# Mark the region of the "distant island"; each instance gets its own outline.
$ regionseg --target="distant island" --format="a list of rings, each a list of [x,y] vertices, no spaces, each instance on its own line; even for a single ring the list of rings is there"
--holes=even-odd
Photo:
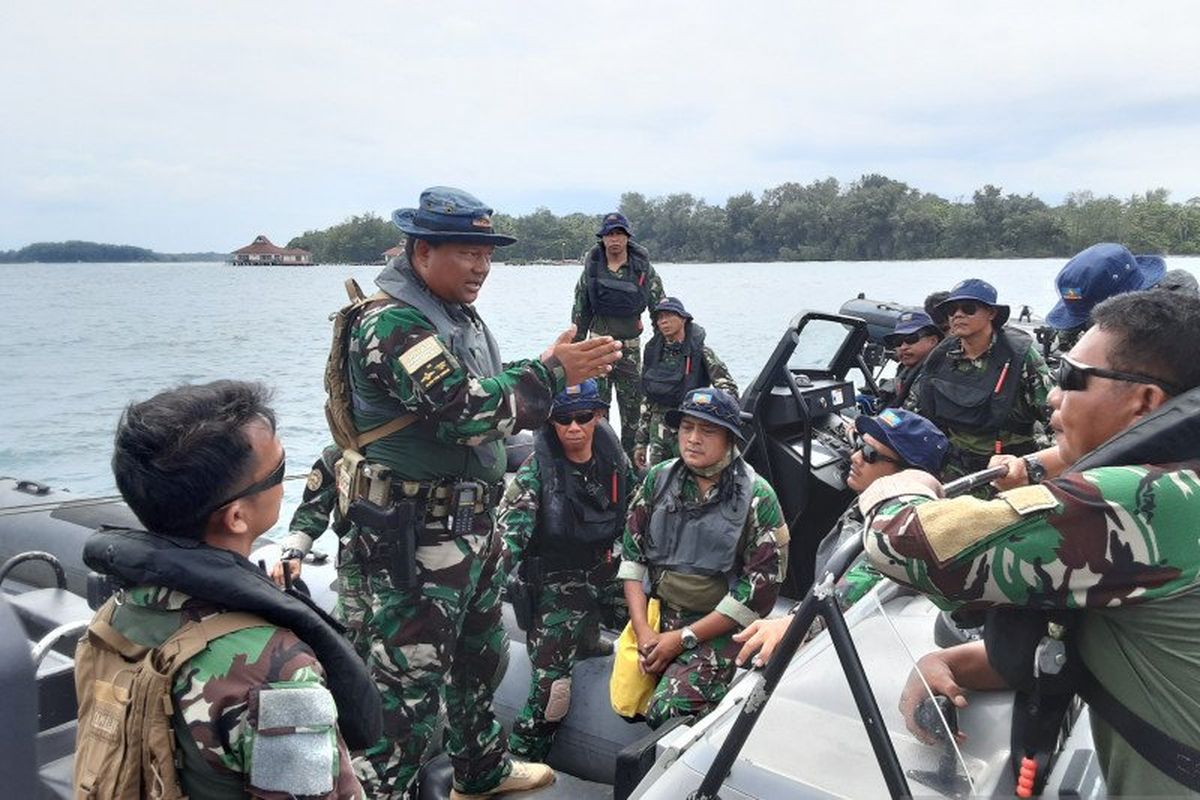
[[[161,253],[135,246],[106,244],[87,241],[72,240],[63,242],[43,242],[31,244],[17,250],[0,251],[0,263],[72,263],[79,262],[92,263],[131,262],[224,262],[229,254],[212,252],[186,253]]]

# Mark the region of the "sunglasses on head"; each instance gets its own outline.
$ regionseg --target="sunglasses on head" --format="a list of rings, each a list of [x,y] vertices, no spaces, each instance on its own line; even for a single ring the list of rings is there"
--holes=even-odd
[[[282,483],[285,475],[286,467],[286,453],[283,454],[277,467],[268,475],[262,479],[251,484],[242,490],[197,514],[195,519],[205,519],[216,511],[227,506],[236,501],[262,492]]]
[[[556,424],[565,427],[575,423],[581,426],[590,422],[596,417],[596,412],[592,410],[588,410],[571,415],[554,415],[551,420]]]
[[[1141,374],[1111,370],[1079,364],[1062,355],[1057,374],[1057,386],[1064,391],[1085,391],[1087,387],[1087,377],[1091,375],[1132,383],[1156,385],[1172,396],[1179,393],[1179,387],[1157,378]]]
[[[869,443],[861,436],[856,436],[855,441],[856,449],[862,453],[863,459],[867,464],[874,464],[880,461],[894,464],[900,466],[906,466],[905,462],[887,455],[882,452],[873,445]]]
[[[943,307],[948,318],[956,313],[960,312],[967,316],[971,316],[977,313],[984,305],[975,301],[956,301],[948,303]]]

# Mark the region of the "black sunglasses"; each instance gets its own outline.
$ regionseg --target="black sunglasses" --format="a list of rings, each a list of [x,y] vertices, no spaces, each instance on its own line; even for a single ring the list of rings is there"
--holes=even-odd
[[[585,411],[570,415],[556,415],[551,418],[554,423],[565,427],[570,426],[573,422],[582,426],[592,421],[596,415],[596,411]]]
[[[920,331],[914,332],[903,336],[897,335],[893,335],[889,337],[891,346],[896,347],[903,345],[914,345],[927,336],[935,335],[931,332],[928,332],[925,328]]]
[[[955,301],[947,303],[943,306],[947,318],[960,311],[965,315],[970,316],[976,314],[984,304],[973,301]]]
[[[284,453],[277,467],[266,477],[249,485],[242,490],[196,514],[194,518],[200,520],[205,519],[218,510],[225,507],[238,500],[257,494],[282,483],[285,475],[286,467],[286,453]]]
[[[1179,394],[1179,387],[1169,382],[1148,375],[1111,370],[1079,364],[1062,355],[1057,374],[1057,386],[1064,391],[1085,391],[1087,387],[1087,377],[1091,375],[1127,382],[1154,385],[1158,386],[1171,395]]]
[[[862,453],[864,461],[869,464],[874,464],[880,461],[894,464],[900,466],[907,466],[906,462],[891,457],[883,453],[873,445],[860,436],[856,436],[855,441],[856,449]]]

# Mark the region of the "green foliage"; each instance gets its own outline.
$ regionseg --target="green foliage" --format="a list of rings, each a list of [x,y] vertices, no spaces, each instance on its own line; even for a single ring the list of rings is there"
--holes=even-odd
[[[311,252],[314,263],[376,263],[380,261],[382,253],[400,242],[401,235],[391,222],[369,212],[362,215],[351,217],[341,223],[320,231],[308,231],[288,242],[287,247],[302,248]]]
[[[219,261],[226,259],[226,254],[209,253],[163,254],[135,246],[106,244],[84,241],[73,240],[62,242],[44,242],[31,244],[18,250],[0,251],[0,263],[74,263],[78,262],[95,263],[140,262]]]

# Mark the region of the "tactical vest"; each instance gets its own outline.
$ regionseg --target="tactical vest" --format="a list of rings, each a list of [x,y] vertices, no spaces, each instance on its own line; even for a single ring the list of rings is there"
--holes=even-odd
[[[730,486],[721,485],[715,495],[700,505],[685,504],[680,495],[688,469],[681,458],[657,474],[652,497],[652,510],[644,542],[643,553],[656,572],[668,571],[700,576],[733,578],[739,562],[739,546],[751,508],[755,473],[743,459],[736,458],[721,477],[721,482],[730,481]]]
[[[535,553],[543,557],[545,570],[582,569],[594,566],[600,553],[610,548],[614,540],[622,534],[628,499],[628,461],[617,436],[607,422],[598,420],[593,441],[593,457],[603,493],[594,495],[583,491],[578,480],[570,472],[570,466],[553,431],[543,428],[536,433],[534,447],[541,483],[537,524],[533,541]]]
[[[415,308],[435,327],[438,336],[470,375],[479,378],[496,375],[503,369],[498,346],[486,325],[469,306],[444,302],[432,294],[402,256],[393,260],[375,281],[389,297],[377,303],[389,306],[405,305]],[[399,473],[397,478],[424,479],[431,477],[469,477],[491,482],[499,481],[505,472],[506,464],[503,441],[495,440],[472,446],[444,442],[436,436],[437,421],[423,419],[383,439],[391,449],[399,448],[405,457],[401,460],[390,458],[385,462]],[[360,358],[351,358],[349,374],[356,420],[365,424],[369,420],[395,417],[406,410],[399,401],[368,381]],[[405,474],[404,467],[416,463],[426,474]],[[378,447],[367,447],[368,457]]]
[[[1004,431],[1019,434],[1032,433],[1032,422],[1012,423],[1010,417],[1021,388],[1024,361],[1033,339],[1019,329],[1005,328],[998,332],[985,369],[971,372],[957,370],[948,356],[949,351],[960,344],[958,337],[949,337],[930,352],[923,368],[919,405],[920,413],[940,426],[967,432],[992,434]]]
[[[303,594],[281,591],[264,573],[239,554],[194,540],[127,529],[103,528],[85,541],[82,560],[90,568],[113,577],[126,586],[165,586],[222,607],[256,615],[272,625],[289,629],[310,647],[325,670],[327,686],[337,705],[340,730],[350,750],[364,749],[377,741],[382,732],[382,701],[373,679],[349,642],[341,635],[344,629]]]
[[[612,336],[623,339],[636,338],[641,332],[641,315],[649,305],[649,289],[648,282],[649,262],[645,249],[630,241],[627,258],[628,274],[623,277],[608,269],[603,245],[598,245],[589,252],[586,267],[588,297],[592,315],[626,321],[623,325],[614,321]]]
[[[656,333],[646,345],[643,360],[642,387],[645,397],[658,405],[672,408],[677,408],[688,391],[711,383],[704,357],[705,332],[702,327],[689,321],[685,321],[685,337],[677,352],[664,360],[667,343],[661,333]]]
[[[75,656],[75,683],[79,706],[74,765],[74,796],[107,800],[168,800],[226,798],[244,794],[242,782],[217,773],[200,754],[178,709],[173,708],[172,688],[176,672],[218,638],[243,629],[269,625],[263,619],[247,613],[224,612],[197,622],[185,622],[155,648],[127,639],[113,619],[118,607],[115,596],[103,605],[78,643]]]

